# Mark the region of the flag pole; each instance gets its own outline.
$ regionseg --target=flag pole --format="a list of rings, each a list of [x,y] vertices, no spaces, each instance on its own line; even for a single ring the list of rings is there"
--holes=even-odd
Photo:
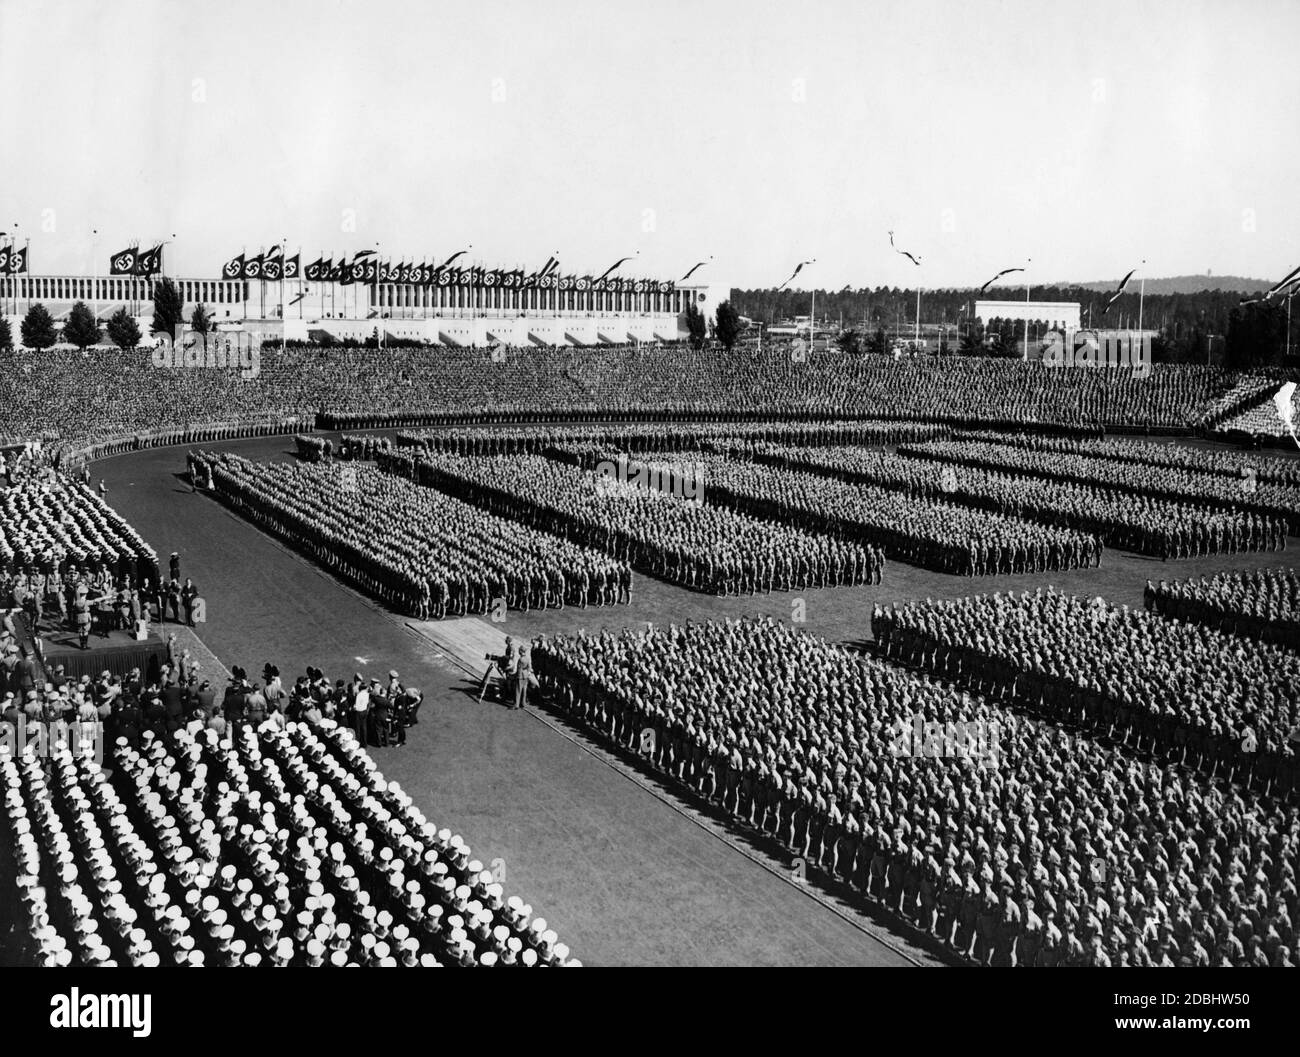
[[[1288,359],[1290,357],[1291,337],[1291,303],[1297,292],[1300,292],[1300,283],[1293,284],[1292,292],[1287,298],[1287,320],[1286,349],[1285,354]]]
[[[5,279],[7,288],[11,286],[11,297],[13,312],[16,318],[20,313],[19,300],[19,289],[17,274],[13,269],[13,256],[17,248],[17,242],[19,222],[15,221],[13,225],[15,229],[10,238],[10,252],[8,261],[6,265],[6,272]]]
[[[376,241],[375,270],[375,278],[372,284],[371,298],[376,310],[377,348],[382,350],[384,334],[383,314],[378,304],[378,282],[380,263],[380,243]]]
[[[1028,258],[1026,266],[1026,310],[1024,347],[1022,360],[1027,361],[1028,357],[1029,339],[1029,308],[1031,283],[1029,277],[1028,265],[1032,263],[1032,258]]]
[[[6,266],[6,281],[12,284],[12,298],[15,317],[20,314],[19,298],[20,288],[18,281],[18,274],[14,267],[14,254],[16,253],[19,222],[15,221],[10,243],[10,253],[8,262]],[[30,310],[30,281],[25,286]]]
[[[98,293],[97,284],[98,280],[96,254],[96,241],[97,229],[92,229],[91,245],[92,265],[92,306],[96,327],[98,326]]]
[[[280,304],[280,312],[282,343],[281,349],[283,354],[286,348],[286,318],[284,296],[284,277],[285,259],[287,252],[287,237],[282,236],[279,284]]]

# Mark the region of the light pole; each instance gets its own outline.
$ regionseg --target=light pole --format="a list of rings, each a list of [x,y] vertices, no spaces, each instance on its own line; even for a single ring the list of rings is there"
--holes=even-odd
[[[165,277],[166,273],[164,263],[165,256],[162,251],[166,246],[174,243],[176,238],[176,233],[171,233],[170,237],[162,242],[159,247],[159,267],[160,275]]]

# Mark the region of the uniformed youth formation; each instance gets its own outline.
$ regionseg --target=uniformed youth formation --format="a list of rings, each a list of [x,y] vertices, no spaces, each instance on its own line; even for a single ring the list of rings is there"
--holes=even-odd
[[[1268,569],[1148,584],[1145,612],[1047,589],[875,608],[870,653],[855,652],[767,618],[558,636],[510,646],[496,662],[518,707],[534,682],[551,706],[787,850],[813,874],[834,878],[949,957],[999,965],[1295,965],[1299,948],[1300,688],[1294,572]],[[1112,547],[1167,560],[1280,550],[1300,524],[1300,474],[1293,459],[1103,439],[1066,421],[1186,426],[1231,400],[1242,380],[1214,370],[1160,371],[1146,382],[981,362],[941,366],[823,362],[807,374],[786,358],[713,363],[679,349],[654,351],[638,366],[639,400],[627,397],[628,358],[513,352],[499,376],[475,377],[453,355],[443,377],[480,424],[375,434],[298,435],[298,463],[255,463],[227,452],[190,452],[194,485],[395,610],[425,618],[631,603],[638,574],[719,596],[889,583],[890,560],[975,578],[1096,568]],[[48,771],[34,755],[3,757],[7,824],[19,854],[19,929],[48,964],[576,965],[543,922],[379,773],[367,747],[402,743],[423,698],[398,680],[333,682],[313,668],[287,688],[269,665],[259,683],[237,668],[223,690],[179,650],[160,671],[76,681],[42,669],[33,636],[52,614],[76,627],[94,598],[120,626],[170,599],[153,552],[92,488],[49,470],[13,480],[0,498],[0,560],[23,618],[5,620],[6,726],[65,724],[104,736],[111,775],[83,754],[61,751]],[[359,351],[297,360],[299,388],[345,424],[375,391]],[[502,418],[530,385],[553,410],[597,396],[587,425],[490,425],[492,401],[506,391]],[[434,399],[416,392],[428,364],[397,349],[381,366],[394,421]],[[270,392],[289,378],[273,367],[255,410],[302,413]],[[822,423],[760,418],[776,409],[827,414]],[[873,405],[898,412],[893,422],[845,417]],[[1002,433],[990,423],[1046,425],[1047,432]],[[682,421],[611,422],[621,412]],[[222,387],[187,394],[198,410]]]
[[[1152,759],[1099,723],[1094,730],[1063,724],[1064,714],[1038,722],[987,696],[844,649],[768,619],[556,637],[533,651],[540,682],[567,714],[716,804],[738,823],[772,836],[808,866],[841,880],[956,953],[988,965],[1295,965],[1300,907],[1295,878],[1300,823],[1294,799],[1294,741],[1286,787],[1212,781],[1213,760],[1198,755],[1190,768],[1169,743]]]

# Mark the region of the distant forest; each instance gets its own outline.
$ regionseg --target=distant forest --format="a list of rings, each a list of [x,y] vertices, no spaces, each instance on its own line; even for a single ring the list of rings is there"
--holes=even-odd
[[[1157,281],[1150,279],[1142,307],[1142,327],[1160,332],[1152,353],[1158,361],[1204,363],[1211,340],[1221,338],[1225,364],[1232,366],[1283,365],[1286,348],[1287,305],[1284,299],[1242,306],[1246,293],[1220,290],[1162,294],[1151,292]],[[885,334],[905,332],[916,321],[916,290],[885,287],[853,290],[848,288],[838,291],[816,291],[817,319],[857,331],[865,348],[881,352]],[[1079,285],[1031,287],[1033,301],[1078,301],[1083,325],[1100,329],[1138,327],[1139,295],[1136,282],[1106,312],[1106,305],[1117,283],[1102,291]],[[929,325],[959,325],[963,351],[982,351],[997,343],[995,327],[989,335],[972,320],[977,289],[922,289],[920,319],[923,328]],[[732,304],[742,316],[768,324],[810,313],[811,290],[732,289]],[[981,300],[1024,301],[1024,288],[1002,286],[991,288]],[[1289,366],[1295,366],[1300,318],[1293,319]],[[1292,306],[1294,317],[1300,317],[1300,306]],[[1037,337],[1037,328],[1031,328],[1031,338]],[[1258,286],[1260,281],[1238,280]]]

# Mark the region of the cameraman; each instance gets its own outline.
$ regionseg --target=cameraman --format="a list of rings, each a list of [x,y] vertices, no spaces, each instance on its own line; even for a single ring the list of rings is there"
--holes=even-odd
[[[499,671],[503,680],[503,685],[500,691],[500,700],[509,704],[508,692],[513,692],[518,668],[518,657],[512,637],[506,635],[504,653],[500,655],[485,654],[485,660],[492,662],[485,673],[480,693],[480,701],[484,699],[487,690],[494,681],[493,677],[494,671]]]

